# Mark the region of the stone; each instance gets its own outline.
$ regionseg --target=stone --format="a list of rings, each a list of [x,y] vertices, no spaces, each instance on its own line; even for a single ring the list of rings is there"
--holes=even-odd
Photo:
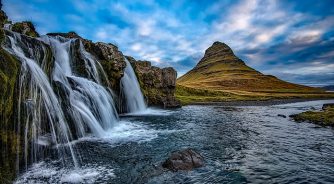
[[[162,164],[163,168],[166,168],[174,172],[181,170],[190,170],[204,166],[204,159],[200,154],[189,148],[184,150],[173,152],[172,153],[168,159]]]
[[[280,117],[286,118],[288,116],[281,114],[276,115]]]
[[[328,104],[323,104],[322,109],[322,110],[326,110],[330,108],[334,108],[334,103],[326,103]]]

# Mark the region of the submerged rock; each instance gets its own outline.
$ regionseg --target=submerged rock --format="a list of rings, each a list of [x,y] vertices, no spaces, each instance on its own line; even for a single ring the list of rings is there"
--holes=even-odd
[[[204,158],[198,153],[191,149],[186,149],[184,150],[173,152],[172,153],[168,159],[162,164],[163,167],[175,172],[175,171],[184,170],[191,170],[195,168],[202,167],[204,164]]]
[[[280,117],[286,118],[286,115],[280,114],[276,115]]]

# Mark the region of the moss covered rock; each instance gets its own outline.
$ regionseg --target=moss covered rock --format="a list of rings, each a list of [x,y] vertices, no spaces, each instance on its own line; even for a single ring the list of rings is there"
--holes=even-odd
[[[16,174],[15,167],[16,155],[19,154],[19,143],[20,138],[16,132],[14,122],[14,118],[13,114],[15,109],[13,109],[16,97],[15,96],[15,88],[20,66],[18,61],[8,53],[4,49],[0,48],[0,112],[0,148],[1,152],[0,167],[0,180],[4,183],[10,183],[15,178]]]
[[[39,37],[39,35],[35,29],[35,28],[32,22],[28,21],[24,21],[22,22],[18,22],[13,24],[12,27],[12,31],[17,32],[21,34],[26,35],[32,37]]]
[[[149,105],[154,106],[158,106],[166,108],[171,108],[180,107],[180,103],[175,97],[174,92],[175,94],[176,80],[177,74],[175,70],[171,67],[163,68],[162,69],[151,65],[150,61],[136,61],[134,58],[127,56],[127,60],[128,59],[132,65],[136,74],[143,93]]]
[[[292,115],[289,117],[292,117],[295,121],[300,122],[308,122],[318,124],[324,126],[334,126],[334,105],[332,104],[324,104],[322,109],[324,110],[320,111],[308,111],[297,114]]]

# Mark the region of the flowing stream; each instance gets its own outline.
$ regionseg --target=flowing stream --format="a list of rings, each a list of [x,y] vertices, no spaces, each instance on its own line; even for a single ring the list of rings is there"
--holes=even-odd
[[[332,154],[334,150],[334,129],[327,127],[322,127],[308,123],[297,123],[288,118],[279,117],[278,114],[288,115],[312,109],[320,110],[323,103],[334,103],[330,101],[318,101],[269,106],[237,106],[233,107],[215,106],[186,106],[180,109],[165,111],[149,115],[121,117],[119,123],[108,132],[109,136],[104,138],[92,137],[81,139],[75,143],[76,147],[81,150],[82,167],[78,170],[63,167],[57,160],[48,160],[34,164],[31,168],[18,179],[17,183],[151,183],[287,183],[332,183],[333,179],[334,161]],[[162,169],[161,164],[172,151],[192,147],[205,157],[205,166],[191,171],[170,172]]]

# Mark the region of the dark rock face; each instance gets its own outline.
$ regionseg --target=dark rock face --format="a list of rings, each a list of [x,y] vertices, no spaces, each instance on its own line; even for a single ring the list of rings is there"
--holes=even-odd
[[[8,20],[8,18],[4,11],[0,10],[0,23],[1,29]]]
[[[15,118],[14,111],[15,111],[14,106],[17,102],[16,103],[17,92],[15,88],[17,84],[18,75],[20,71],[20,62],[1,47],[0,48],[0,112],[0,173],[0,183],[12,183],[11,181],[15,179],[16,173],[16,156],[19,151],[20,147],[19,142],[20,138],[16,131],[14,123],[13,123]],[[0,14],[1,18],[1,25],[7,22],[7,17],[2,10]],[[1,27],[0,36],[0,41],[2,45],[5,37],[5,31]]]
[[[175,171],[184,170],[191,170],[195,168],[202,167],[204,164],[204,158],[198,153],[191,149],[185,149],[185,150],[174,152],[170,155],[170,156],[162,165],[163,167],[175,172]]]
[[[171,108],[180,107],[180,102],[175,98],[174,94],[176,86],[176,81],[177,73],[173,68],[169,67],[162,69],[151,65],[150,61],[136,61],[134,58],[126,56],[132,65],[136,74],[141,87],[143,93],[149,105],[158,106],[166,108]]]

